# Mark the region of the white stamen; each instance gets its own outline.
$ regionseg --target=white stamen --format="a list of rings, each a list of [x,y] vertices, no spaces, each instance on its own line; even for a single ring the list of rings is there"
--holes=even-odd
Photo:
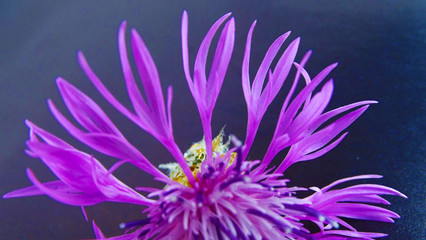
[[[121,229],[124,229],[126,225],[124,224],[126,223],[120,223],[118,227]]]
[[[247,183],[250,182],[250,178],[248,176],[244,176],[243,179],[243,181]]]

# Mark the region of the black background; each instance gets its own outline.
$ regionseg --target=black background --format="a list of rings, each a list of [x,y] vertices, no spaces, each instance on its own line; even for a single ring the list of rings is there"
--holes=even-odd
[[[59,75],[68,80],[94,99],[106,112],[128,138],[135,145],[155,164],[173,161],[170,155],[151,137],[138,128],[109,105],[94,88],[78,66],[75,55],[77,50],[82,49],[93,69],[121,102],[128,103],[116,45],[116,36],[119,24],[124,19],[142,35],[157,65],[164,89],[171,84],[174,88],[173,115],[175,139],[183,151],[203,136],[195,105],[187,88],[182,68],[180,42],[180,17],[185,8],[189,13],[190,61],[194,61],[199,44],[212,23],[223,14],[232,11],[236,21],[236,42],[233,57],[214,112],[213,132],[217,133],[226,123],[226,132],[245,138],[246,110],[241,87],[241,66],[247,32],[252,21],[259,19],[253,38],[251,62],[252,76],[272,41],[285,31],[293,30],[289,40],[302,36],[297,62],[308,49],[315,51],[307,67],[312,76],[331,63],[338,61],[340,66],[331,74],[335,84],[335,91],[329,109],[360,100],[373,99],[380,101],[349,128],[350,133],[338,147],[318,160],[294,165],[285,173],[292,185],[321,187],[339,178],[368,173],[384,175],[383,179],[371,181],[393,187],[408,195],[408,199],[388,197],[392,204],[389,208],[402,216],[395,224],[365,223],[359,229],[390,233],[389,239],[423,239],[425,235],[425,167],[424,160],[425,98],[425,1],[370,1],[267,1],[17,1],[0,1],[0,137],[0,194],[29,185],[25,172],[26,167],[33,169],[40,180],[47,181],[55,178],[39,160],[30,158],[24,154],[27,129],[23,123],[26,118],[69,142],[81,150],[94,152],[69,136],[50,115],[45,100],[50,98],[66,112],[55,85],[55,78]],[[0,200],[0,239],[76,239],[94,237],[90,225],[86,223],[78,207],[70,207],[44,196],[28,198]],[[94,218],[107,236],[120,234],[118,223],[139,218],[142,207],[111,203],[104,203],[87,209],[90,219]],[[262,158],[273,132],[280,107],[287,91],[283,89],[266,114],[249,158]],[[131,186],[161,186],[132,166],[124,166],[115,172],[118,177]],[[107,167],[115,161],[95,154]]]

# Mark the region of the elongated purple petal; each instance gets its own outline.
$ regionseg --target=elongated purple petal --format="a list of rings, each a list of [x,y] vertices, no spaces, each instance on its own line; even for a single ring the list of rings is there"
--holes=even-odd
[[[324,147],[320,149],[300,157],[299,161],[304,161],[318,158],[325,154],[331,150],[335,147],[347,136],[348,132],[344,133],[334,141],[330,143],[329,143]]]
[[[33,172],[29,169],[27,169],[27,175],[31,182],[45,194],[51,197],[60,202],[71,205],[78,206],[83,206],[92,205],[96,204],[105,200],[104,196],[100,195],[95,192],[83,193],[68,186],[64,185],[60,188],[56,189],[46,186],[37,180]]]
[[[43,141],[52,146],[60,147],[66,149],[73,149],[73,147],[61,139],[55,136],[41,128],[36,125],[30,121],[26,119],[25,123],[30,129],[30,141],[35,142],[39,142],[39,139],[36,137],[39,136]]]
[[[305,154],[310,153],[326,145],[330,141],[334,138],[342,131],[355,121],[369,106],[365,106],[361,108],[342,117],[331,124],[325,128],[313,134],[302,143],[300,143],[300,150]]]
[[[8,198],[25,197],[41,195],[42,195],[46,194],[36,186],[32,185],[34,186],[31,186],[15,190],[4,195],[3,198]],[[71,188],[67,185],[61,181],[53,181],[49,182],[43,183],[44,187],[48,188],[49,189],[54,189],[61,192],[65,192],[70,191]],[[77,190],[73,189],[71,190],[75,191]]]
[[[242,65],[242,86],[246,103],[248,108],[251,108],[252,103],[252,99],[251,88],[249,71],[250,67],[249,65],[250,59],[251,45],[253,32],[257,21],[254,21],[251,26],[248,33],[245,49],[244,57]]]
[[[96,239],[103,240],[101,239],[106,239],[105,235],[102,232],[98,226],[96,225],[95,221],[92,221],[92,225],[95,235]]]
[[[301,74],[302,76],[302,72],[304,73],[303,76],[306,78],[304,79],[309,78],[309,76],[305,70],[304,68],[312,53],[312,51],[308,51],[304,56],[299,64],[294,63],[294,64],[297,68],[297,72],[291,87],[282,106],[281,111],[282,112],[284,112],[287,108],[290,102],[290,100],[293,96],[294,92],[299,81]]]
[[[131,30],[132,37],[131,39],[134,58],[144,88],[150,111],[151,115],[151,120],[154,126],[158,127],[158,132],[165,138],[170,138],[168,129],[164,102],[164,98],[162,92],[159,76],[154,62],[147,48],[142,39],[135,29]]]
[[[188,42],[187,40],[188,18],[185,11],[182,16],[182,49],[184,70],[189,87],[197,106],[202,124],[206,146],[207,161],[211,161],[213,158],[212,143],[211,122],[213,109],[220,91],[230,59],[233,50],[235,30],[235,24],[233,18],[226,23],[219,39],[208,80],[206,76],[206,64],[208,52],[214,36],[219,28],[231,14],[229,13],[223,16],[214,23],[205,36],[201,44],[197,54],[194,66],[194,74],[192,79],[190,73],[188,51]]]
[[[315,197],[315,196],[311,199],[316,202],[316,207],[321,207],[328,204],[326,202],[346,202],[350,201],[359,197],[372,196],[373,201],[379,200],[374,196],[383,195],[393,195],[405,197],[404,195],[397,191],[391,188],[385,186],[372,184],[360,184],[362,185],[357,185],[349,187],[343,189],[335,190],[328,191],[325,195],[317,196],[321,201],[323,203],[319,203]],[[363,202],[364,202],[368,199],[366,197]],[[370,203],[376,203],[375,201]]]
[[[213,111],[213,107],[215,104],[225,77],[226,72],[232,55],[234,45],[234,41],[235,35],[234,36],[235,28],[235,22],[232,17],[231,20],[227,22],[222,32],[218,42],[210,72],[206,87],[209,91],[206,92],[207,100]]]
[[[93,100],[63,79],[59,77],[57,80],[57,84],[63,99],[68,108],[75,119],[84,127],[90,132],[102,132],[120,136],[122,136],[120,132],[111,121],[107,116],[101,109]]]
[[[325,214],[341,217],[351,218],[355,219],[376,221],[389,222],[393,223],[394,221],[390,218],[399,218],[399,216],[391,211],[380,207],[363,204],[351,203],[340,203],[333,206],[329,205],[324,208],[318,208],[318,210],[322,210]]]
[[[278,62],[274,69],[272,79],[273,77],[271,89],[272,91],[270,99],[268,102],[268,106],[270,103],[275,97],[281,88],[289,73],[290,69],[293,64],[293,62],[297,53],[300,41],[300,38],[296,38],[293,42],[291,42],[278,61]]]
[[[205,72],[206,70],[206,64],[208,52],[209,49],[214,36],[219,28],[222,24],[222,23],[232,14],[228,13],[216,21],[212,26],[204,38],[201,44],[197,54],[194,66],[194,83],[198,88],[202,96],[206,96],[207,86],[207,80]],[[225,27],[224,29],[225,34],[220,40],[225,43],[222,44],[220,41],[218,47],[223,47],[228,45],[228,32]],[[232,54],[233,39],[233,35],[230,40],[232,40],[231,49],[227,48],[226,50],[231,50]],[[218,65],[217,60],[213,62],[214,66]],[[232,31],[232,36],[233,34],[233,28],[229,29],[229,24],[228,29]],[[228,64],[226,63],[224,66],[226,70]],[[225,55],[229,55],[228,53]]]
[[[85,73],[86,75],[93,84],[106,100],[112,105],[120,112],[132,121],[143,129],[148,129],[148,128],[147,124],[143,121],[140,120],[135,114],[131,112],[119,102],[105,86],[101,81],[99,78],[93,71],[89,65],[86,59],[81,51],[79,51],[77,55],[79,63],[82,69]]]
[[[258,70],[253,82],[252,87],[252,94],[255,98],[259,98],[262,90],[264,81],[271,64],[282,45],[285,40],[287,39],[291,32],[286,32],[279,37],[272,43],[267,52]],[[288,56],[288,52],[284,52],[283,55],[277,65],[278,71],[288,72],[289,68],[285,63],[283,67],[283,62],[290,62],[290,67],[294,59],[295,54],[297,51],[297,46],[295,49],[291,43],[289,48],[293,56],[291,57]],[[286,79],[284,77],[281,82],[282,82]],[[278,90],[279,90],[282,84],[280,84]]]
[[[128,56],[125,37],[127,22],[123,21],[120,26],[118,36],[118,44],[121,63],[122,69],[123,74],[127,88],[128,94],[131,101],[134,109],[137,115],[141,118],[145,118],[146,113],[150,110],[142,96],[141,92],[139,90],[133,75],[129,60],[128,61]]]
[[[185,75],[188,85],[189,88],[193,96],[196,97],[193,95],[197,95],[199,91],[197,91],[196,87],[195,87],[191,76],[189,64],[188,47],[188,16],[186,11],[183,11],[181,23],[181,28],[182,54],[183,66]]]

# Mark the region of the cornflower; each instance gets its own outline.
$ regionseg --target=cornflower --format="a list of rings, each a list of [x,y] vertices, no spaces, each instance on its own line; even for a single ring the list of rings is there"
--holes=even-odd
[[[382,237],[387,234],[359,231],[349,224],[348,219],[393,222],[393,218],[400,218],[397,214],[380,206],[391,204],[380,195],[406,196],[392,188],[374,184],[359,184],[337,189],[340,184],[355,180],[380,178],[380,175],[361,175],[338,180],[323,188],[311,187],[312,195],[298,199],[297,193],[308,189],[288,186],[289,180],[283,178],[284,171],[294,163],[316,159],[328,152],[341,142],[348,132],[341,133],[360,116],[374,101],[362,101],[324,112],[333,93],[333,80],[324,81],[337,64],[331,64],[311,79],[304,67],[312,52],[307,52],[299,63],[294,62],[300,39],[293,40],[284,51],[273,68],[272,63],[290,32],[283,34],[274,41],[267,51],[253,80],[249,77],[249,66],[252,37],[256,22],[252,24],[248,34],[242,68],[242,86],[248,113],[246,136],[244,142],[231,134],[225,142],[226,136],[223,129],[214,139],[211,128],[212,114],[230,61],[234,45],[235,24],[229,13],[218,19],[208,31],[199,48],[191,75],[188,51],[188,16],[183,12],[181,29],[183,64],[186,80],[199,111],[204,137],[182,154],[174,139],[171,114],[172,96],[172,87],[168,87],[165,102],[156,67],[147,47],[135,29],[130,30],[133,56],[144,89],[145,97],[140,92],[130,66],[125,38],[126,22],[121,23],[118,34],[119,54],[126,86],[133,110],[122,105],[104,85],[88,64],[82,52],[78,52],[78,60],[84,72],[104,98],[122,114],[159,141],[174,157],[175,162],[161,165],[157,168],[128,141],[98,105],[89,97],[60,76],[56,82],[64,102],[74,118],[82,126],[76,127],[58,110],[52,101],[48,100],[50,110],[59,123],[74,137],[94,150],[117,159],[116,163],[108,170],[92,154],[83,152],[27,120],[26,124],[30,130],[30,136],[27,142],[29,156],[41,159],[59,179],[44,183],[40,182],[31,170],[27,168],[27,175],[33,186],[15,190],[2,197],[7,198],[47,195],[60,202],[71,205],[84,207],[106,201],[127,203],[145,206],[140,220],[119,224],[125,230],[124,235],[106,238],[93,220],[93,227],[97,239],[215,239],[372,239]],[[283,85],[293,65],[297,70],[289,92],[283,103],[272,139],[264,157],[258,160],[252,160],[247,158],[264,114]],[[146,187],[132,189],[114,176],[114,171],[124,163],[129,163],[148,173],[166,186],[161,189]],[[212,40],[223,25],[208,76],[206,72],[207,56]],[[271,162],[278,154],[287,149],[287,154],[277,167],[271,166]],[[296,88],[302,76],[305,82],[303,89],[297,93]],[[309,221],[316,229],[305,227]],[[161,172],[159,168],[166,169],[168,173]],[[314,92],[322,84],[321,90]],[[139,192],[149,192],[145,196]]]

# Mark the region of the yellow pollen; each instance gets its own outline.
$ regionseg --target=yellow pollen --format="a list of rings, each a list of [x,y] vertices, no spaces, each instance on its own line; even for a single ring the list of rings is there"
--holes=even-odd
[[[192,173],[197,181],[197,174],[200,170],[201,163],[206,159],[206,146],[204,138],[200,141],[195,143],[184,153],[184,157],[190,168]],[[178,163],[168,163],[159,165],[160,168],[169,170],[169,177],[173,180],[186,186],[191,186],[188,181],[186,177]],[[223,156],[229,149],[230,140],[224,143],[223,142],[223,137],[224,133],[223,128],[218,135],[214,138],[212,142],[213,156],[215,159],[218,155]],[[232,153],[230,161],[228,166],[233,163],[237,153]]]

